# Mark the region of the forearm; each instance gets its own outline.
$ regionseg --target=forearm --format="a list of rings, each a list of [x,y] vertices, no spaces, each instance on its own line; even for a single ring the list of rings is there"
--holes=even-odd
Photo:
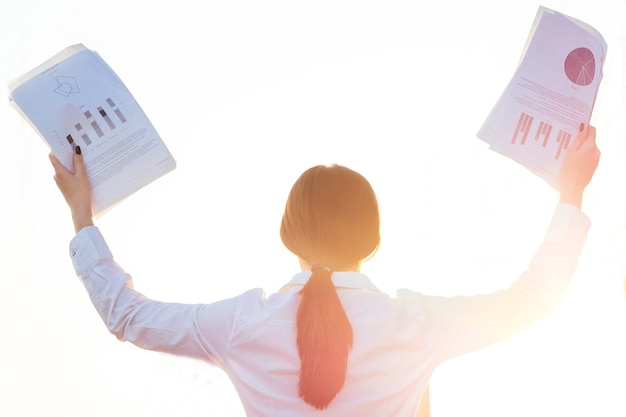
[[[70,244],[70,252],[75,270],[82,282],[96,310],[108,330],[120,340],[130,342],[142,348],[152,350],[206,359],[207,346],[201,346],[197,332],[198,315],[203,310],[211,318],[217,307],[209,311],[206,305],[195,305],[176,303],[166,303],[150,299],[134,289],[131,277],[115,262],[109,249],[97,228],[89,227],[79,231]],[[232,317],[235,302],[228,302],[226,307],[219,309],[222,314],[215,314],[220,317]]]
[[[583,189],[579,187],[568,187],[563,186],[560,192],[560,196],[559,201],[562,203],[574,205],[580,209],[582,205],[583,193]]]
[[[441,322],[437,323],[442,329],[454,322],[453,331],[445,343],[449,346],[446,352],[447,358],[489,346],[512,336],[545,317],[558,306],[576,269],[578,259],[584,245],[590,223],[588,218],[574,206],[558,205],[543,242],[534,255],[527,270],[507,289],[486,294],[448,299],[438,298],[429,309],[443,311]]]
[[[85,227],[94,225],[92,213],[90,208],[84,208],[82,209],[75,209],[71,211],[74,228],[76,233]]]

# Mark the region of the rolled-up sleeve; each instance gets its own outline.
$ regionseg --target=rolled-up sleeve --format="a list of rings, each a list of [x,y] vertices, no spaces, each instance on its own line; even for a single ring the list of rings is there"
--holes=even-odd
[[[237,298],[224,300],[210,304],[196,304],[166,303],[150,299],[133,289],[132,277],[127,273],[114,261],[113,256],[98,228],[93,225],[80,230],[70,243],[70,254],[76,273],[84,285],[94,306],[110,332],[120,340],[128,341],[142,348],[202,359],[219,365],[227,349],[237,306]]]

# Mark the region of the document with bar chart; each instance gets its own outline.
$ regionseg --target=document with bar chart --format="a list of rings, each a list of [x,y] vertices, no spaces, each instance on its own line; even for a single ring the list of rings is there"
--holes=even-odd
[[[564,154],[577,135],[581,122],[588,126],[602,77],[602,69],[608,47],[603,37],[596,29],[581,21],[544,7],[539,7],[516,72],[479,131],[477,137],[489,144],[491,149],[516,161],[548,182],[555,189],[559,190],[559,173]]]
[[[98,54],[80,43],[67,48],[13,82],[9,85],[11,103],[43,139],[53,153],[68,169],[73,170],[72,156],[77,146],[81,148],[92,189],[93,214],[98,217],[124,199],[175,168],[176,164],[170,152],[152,124],[123,82]]]

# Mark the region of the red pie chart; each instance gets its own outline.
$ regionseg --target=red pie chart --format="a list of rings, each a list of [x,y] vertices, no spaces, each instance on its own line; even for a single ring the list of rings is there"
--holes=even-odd
[[[569,80],[574,83],[581,86],[587,86],[593,81],[595,73],[595,58],[592,52],[586,48],[583,47],[572,50],[565,59],[564,68],[565,72]]]

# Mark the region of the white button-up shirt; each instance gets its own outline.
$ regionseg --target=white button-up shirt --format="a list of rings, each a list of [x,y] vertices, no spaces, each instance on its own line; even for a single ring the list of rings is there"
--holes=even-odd
[[[298,292],[308,279],[310,272],[300,272],[279,292],[266,297],[261,289],[253,289],[233,298],[207,304],[193,305],[153,301],[134,290],[130,276],[116,263],[97,227],[83,228],[70,243],[70,252],[76,272],[83,282],[95,307],[110,331],[121,340],[127,340],[143,348],[205,360],[224,370],[234,383],[248,417],[334,416],[393,417],[414,416],[421,396],[435,367],[448,358],[487,346],[511,336],[547,314],[560,300],[575,269],[590,223],[587,217],[574,206],[559,203],[542,244],[524,273],[507,289],[483,295],[448,297],[429,296],[410,290],[399,290],[394,298],[379,291],[365,275],[355,272],[333,272],[332,279],[353,327],[354,341],[349,357],[345,385],[326,410],[319,411],[298,398],[297,387],[300,361],[297,352],[295,318],[300,298]]]

